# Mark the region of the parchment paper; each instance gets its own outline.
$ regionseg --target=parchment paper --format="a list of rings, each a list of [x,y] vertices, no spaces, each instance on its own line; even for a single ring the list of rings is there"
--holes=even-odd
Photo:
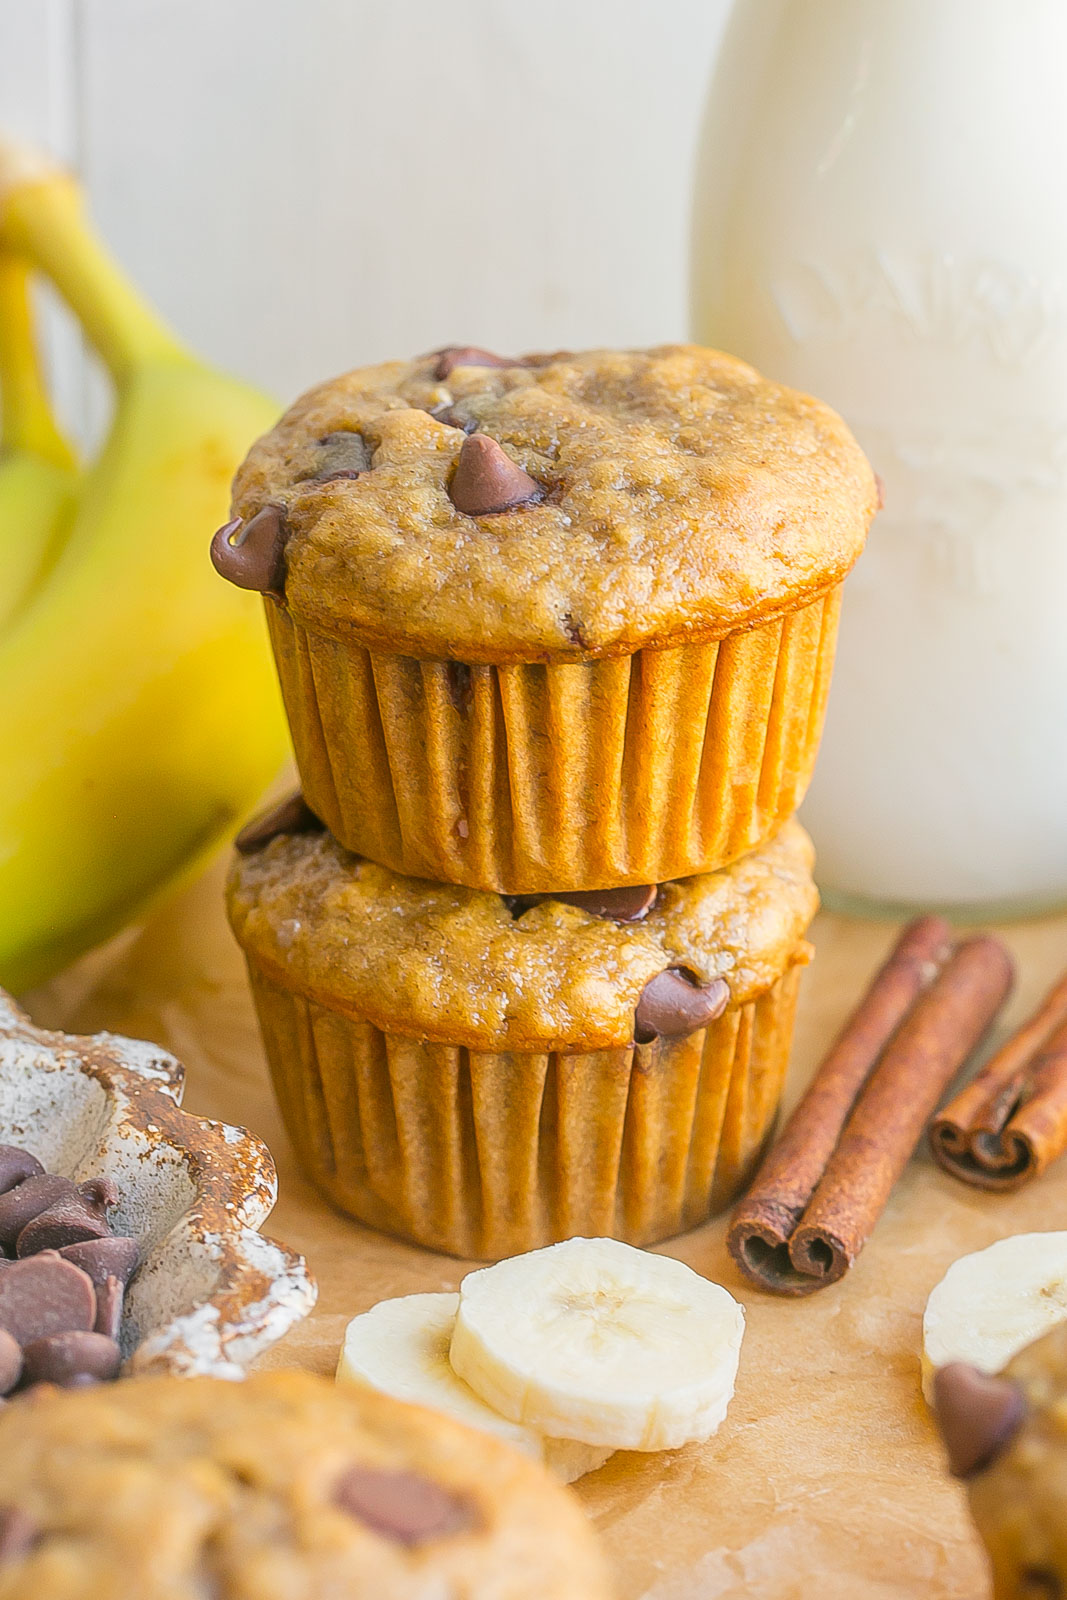
[[[753,1292],[740,1281],[723,1247],[723,1223],[715,1222],[665,1249],[726,1286],[745,1304],[748,1321],[736,1397],[720,1434],[709,1444],[659,1456],[618,1455],[576,1491],[605,1539],[617,1572],[620,1600],[858,1600],[978,1600],[987,1593],[984,1558],[967,1518],[964,1495],[943,1470],[938,1442],[918,1388],[921,1316],[927,1294],[954,1258],[1014,1232],[1067,1227],[1067,1160],[1012,1198],[982,1195],[944,1176],[923,1155],[913,1162],[861,1259],[846,1281],[799,1303]],[[187,1107],[249,1126],[266,1139],[278,1162],[281,1199],[266,1229],[306,1253],[321,1285],[318,1309],[264,1363],[332,1372],[346,1319],[388,1295],[456,1288],[464,1265],[370,1233],[334,1214],[299,1175],[271,1098],[242,966],[221,911],[222,862],[146,922],[24,1000],[38,1023],[80,1031],[108,1028],[152,1039],[174,1051],[188,1067]],[[893,937],[894,927],[823,914],[813,930],[817,956],[804,981],[788,1101],[792,1102]],[[1001,929],[1018,961],[1019,981],[1005,1021],[1014,1025],[1067,963],[1067,916]]]

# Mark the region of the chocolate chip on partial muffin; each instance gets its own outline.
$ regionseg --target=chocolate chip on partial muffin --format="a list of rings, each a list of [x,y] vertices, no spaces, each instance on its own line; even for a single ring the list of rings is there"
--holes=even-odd
[[[5,1329],[0,1328],[0,1396],[8,1394],[18,1382],[22,1368],[22,1352],[17,1340]]]
[[[117,1277],[109,1276],[101,1286],[96,1289],[96,1314],[93,1331],[117,1342],[121,1328],[124,1294],[123,1286]]]
[[[428,414],[443,425],[459,429],[468,434],[475,432],[478,426],[477,419],[468,415],[464,415],[454,404],[448,403],[431,408]]]
[[[1022,1600],[1063,1600],[1064,1592],[1063,1585],[1057,1573],[1049,1567],[1029,1565],[1021,1568],[1020,1577],[1022,1587],[1019,1592]]]
[[[648,1043],[657,1037],[676,1038],[685,1037],[715,1021],[725,1009],[729,999],[729,987],[722,978],[715,978],[704,984],[699,984],[693,976],[678,968],[667,968],[646,982],[635,1011],[635,1041],[640,1044]]]
[[[463,366],[498,368],[504,368],[516,365],[514,361],[478,347],[453,345],[444,347],[433,354],[437,357],[433,370],[433,377],[438,381],[445,381],[456,367]]]
[[[246,522],[240,518],[233,519],[217,531],[212,540],[210,551],[212,563],[219,574],[238,587],[270,595],[277,599],[283,598],[286,571],[285,550],[287,535],[285,507],[270,502]]]
[[[324,831],[324,825],[306,804],[301,791],[297,790],[280,803],[252,819],[236,836],[234,846],[241,854],[252,854],[263,848],[274,838],[284,835]]]
[[[965,1363],[952,1362],[937,1370],[934,1377],[934,1404],[936,1416],[949,1459],[949,1470],[957,1478],[968,1478],[991,1464],[1007,1447],[1024,1420],[1026,1407],[1022,1390],[1009,1379],[986,1374]]]
[[[500,513],[537,502],[543,497],[543,488],[509,457],[497,441],[485,434],[471,434],[463,442],[448,492],[453,504],[460,513],[472,516],[486,516]]]
[[[99,1239],[111,1235],[106,1212],[118,1202],[118,1191],[110,1179],[91,1179],[77,1187],[73,1193],[62,1197],[35,1217],[18,1235],[16,1249],[18,1256],[23,1258],[48,1250],[56,1250],[88,1239]]]
[[[30,1178],[44,1175],[45,1170],[41,1163],[29,1152],[13,1145],[0,1145],[0,1196]]]
[[[69,1179],[54,1174],[42,1173],[31,1177],[0,1196],[0,1245],[7,1249],[14,1249],[16,1240],[27,1225],[50,1206],[62,1199],[78,1194],[76,1185]]]
[[[0,1325],[24,1348],[33,1341],[59,1332],[92,1330],[96,1315],[96,1292],[89,1277],[72,1263],[49,1251],[13,1263],[0,1274]]]
[[[472,1530],[480,1524],[472,1503],[417,1473],[356,1466],[344,1475],[335,1487],[334,1500],[341,1509],[383,1536],[409,1548],[435,1539]]]
[[[14,1561],[29,1553],[40,1540],[40,1528],[34,1518],[19,1506],[0,1506],[0,1564]]]
[[[115,1340],[96,1331],[64,1331],[38,1338],[23,1348],[23,1385],[43,1382],[52,1383],[62,1387],[78,1386],[83,1382],[107,1382],[117,1376],[121,1365],[121,1353]]]
[[[62,1247],[58,1253],[64,1259],[69,1261],[86,1273],[96,1288],[101,1288],[109,1278],[115,1278],[124,1290],[139,1263],[140,1251],[136,1240],[122,1236],[109,1236],[81,1241]]]
[[[321,483],[344,479],[354,480],[372,468],[372,448],[360,432],[343,430],[329,433],[318,440],[317,462],[311,469],[300,475],[300,480]]]

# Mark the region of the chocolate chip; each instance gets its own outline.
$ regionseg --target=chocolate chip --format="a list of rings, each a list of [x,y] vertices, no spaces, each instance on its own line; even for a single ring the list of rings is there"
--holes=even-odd
[[[579,908],[598,918],[620,922],[633,922],[643,920],[655,905],[659,891],[657,885],[636,885],[614,889],[503,896],[515,918],[534,906],[552,900]]]
[[[634,885],[606,890],[578,891],[562,893],[552,897],[566,904],[575,906],[598,918],[620,922],[634,922],[643,920],[655,905],[658,895],[658,885]]]
[[[124,1293],[122,1284],[117,1277],[108,1277],[103,1285],[96,1290],[96,1315],[93,1331],[109,1338],[114,1341],[118,1340],[121,1327]]]
[[[715,978],[701,985],[689,974],[678,968],[667,968],[646,983],[635,1011],[635,1040],[639,1043],[648,1043],[658,1036],[670,1038],[684,1037],[706,1026],[717,1019],[725,1009],[729,999],[729,987],[722,978]]]
[[[96,1313],[95,1290],[87,1274],[54,1252],[45,1252],[13,1263],[0,1274],[0,1325],[23,1347],[42,1337],[71,1330],[88,1331],[93,1327]]]
[[[26,1345],[23,1351],[23,1383],[27,1385],[40,1382],[52,1383],[62,1387],[80,1386],[82,1382],[109,1381],[117,1376],[121,1365],[121,1353],[114,1339],[93,1331],[67,1331],[41,1337]]]
[[[336,1485],[334,1501],[343,1510],[380,1534],[408,1547],[473,1529],[479,1521],[471,1503],[419,1474],[403,1471],[390,1471],[357,1466],[352,1468]]]
[[[17,1239],[26,1226],[50,1206],[60,1200],[77,1194],[76,1186],[70,1179],[53,1174],[44,1173],[29,1178],[0,1196],[0,1246],[13,1250]]]
[[[105,1177],[95,1177],[84,1181],[78,1185],[79,1192],[89,1207],[102,1213],[113,1208],[118,1204],[120,1196],[118,1188],[112,1179]]]
[[[220,528],[213,537],[210,552],[212,562],[219,574],[238,587],[282,598],[286,573],[285,550],[287,535],[284,507],[273,503],[265,506],[246,523],[238,517]]]
[[[15,1146],[7,1145],[0,1145],[0,1196],[30,1178],[43,1175],[45,1170],[40,1162],[27,1151]]]
[[[307,805],[301,792],[297,790],[283,801],[252,819],[238,834],[234,842],[236,850],[243,854],[252,854],[263,848],[274,838],[285,835],[322,831],[324,826]]]
[[[39,1527],[33,1516],[18,1506],[1,1506],[0,1511],[0,1563],[12,1562],[31,1552],[41,1537]]]
[[[19,1257],[27,1257],[46,1250],[56,1250],[84,1240],[104,1238],[111,1233],[105,1212],[117,1203],[118,1191],[110,1179],[91,1179],[79,1186],[73,1194],[65,1195],[43,1211],[19,1233],[15,1249]]]
[[[22,1367],[22,1354],[17,1340],[5,1329],[0,1329],[0,1395],[5,1395],[13,1389],[18,1381]]]
[[[141,1253],[136,1240],[126,1237],[109,1236],[82,1241],[62,1247],[57,1253],[87,1274],[95,1287],[100,1288],[112,1277],[118,1280],[121,1287],[125,1288],[137,1267]]]
[[[302,481],[321,483],[344,479],[355,479],[372,468],[372,450],[362,434],[356,431],[337,431],[326,435],[318,441],[318,459],[314,468],[301,476]]]
[[[478,427],[477,419],[461,412],[454,404],[444,404],[430,409],[429,415],[446,426],[457,428],[468,434],[473,433]]]
[[[433,376],[438,382],[447,379],[456,367],[463,366],[498,368],[505,368],[517,364],[510,360],[478,347],[464,346],[447,346],[434,353],[437,357],[433,370]]]
[[[1009,1443],[1022,1423],[1025,1413],[1025,1399],[1018,1386],[1006,1378],[984,1374],[966,1363],[952,1362],[937,1371],[934,1378],[934,1402],[937,1419],[947,1451],[950,1470],[955,1477],[967,1478],[991,1464]]]
[[[461,448],[449,490],[450,499],[458,511],[470,516],[489,516],[541,500],[543,493],[541,486],[510,458],[496,440],[484,434],[473,434],[466,438]]]
[[[1049,1567],[1028,1565],[1020,1571],[1021,1586],[1019,1592],[1019,1600],[1063,1600],[1064,1591],[1060,1576]]]

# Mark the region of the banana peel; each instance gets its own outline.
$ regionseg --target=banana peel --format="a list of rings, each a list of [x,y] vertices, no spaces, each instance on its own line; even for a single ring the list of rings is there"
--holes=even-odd
[[[0,250],[0,634],[40,586],[57,557],[72,520],[77,479],[75,456],[57,426],[49,403],[36,344],[30,289],[30,272],[24,260]]]
[[[0,983],[17,992],[37,983],[121,928],[232,831],[275,776],[289,749],[259,598],[218,582],[207,555],[210,532],[227,517],[231,477],[255,437],[274,423],[278,407],[257,391],[209,368],[183,348],[118,269],[88,224],[76,182],[35,155],[0,141],[0,247],[19,253],[50,278],[77,316],[115,381],[116,401],[109,434],[97,460],[85,471],[64,545],[44,584],[0,641]]]

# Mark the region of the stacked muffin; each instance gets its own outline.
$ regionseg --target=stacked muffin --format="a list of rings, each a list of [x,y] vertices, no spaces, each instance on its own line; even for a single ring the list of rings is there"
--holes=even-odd
[[[777,1109],[815,894],[810,843],[792,817],[814,765],[833,657],[840,591],[876,506],[875,478],[843,422],[819,402],[767,382],[745,364],[707,349],[677,347],[505,359],[469,347],[357,371],[307,394],[252,451],[235,482],[235,519],[216,535],[212,556],[224,577],[263,593],[304,794],[243,833],[229,888],[231,921],[245,952],[279,1101],[305,1168],[336,1204],[370,1224],[459,1255],[502,1256],[580,1233],[651,1243],[698,1223],[732,1199],[757,1161]]]

